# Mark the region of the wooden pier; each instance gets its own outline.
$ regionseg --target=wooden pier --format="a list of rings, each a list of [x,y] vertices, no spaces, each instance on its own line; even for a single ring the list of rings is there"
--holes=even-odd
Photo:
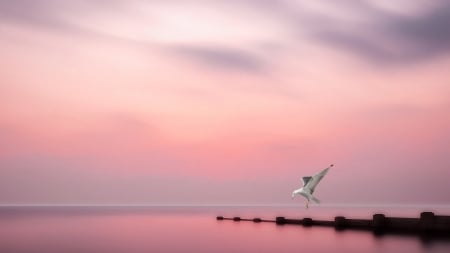
[[[274,223],[278,225],[292,225],[313,226],[320,226],[333,227],[338,230],[352,229],[361,230],[367,230],[372,231],[377,234],[394,233],[426,235],[438,235],[450,238],[450,216],[435,215],[433,212],[422,212],[419,218],[388,217],[383,214],[374,214],[372,219],[350,219],[343,216],[336,216],[332,221],[324,220],[315,220],[311,218],[295,219],[291,219],[283,217],[277,217],[273,220],[257,218],[250,219],[238,217],[227,218],[222,216],[217,216],[216,220],[231,220],[237,222],[244,221],[248,221],[257,223],[262,222],[267,222]]]

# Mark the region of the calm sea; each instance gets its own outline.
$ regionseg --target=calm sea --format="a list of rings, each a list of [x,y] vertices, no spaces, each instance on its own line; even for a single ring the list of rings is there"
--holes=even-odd
[[[409,252],[450,252],[450,241],[442,239],[428,240],[415,236],[389,235],[377,236],[367,231],[336,230],[328,227],[306,227],[289,225],[279,226],[272,223],[263,223],[220,221],[215,220],[216,215],[269,218],[280,216],[296,218],[310,217],[314,218],[333,219],[337,214],[352,218],[370,218],[374,212],[381,212],[389,216],[417,217],[421,211],[434,211],[438,215],[450,215],[450,207],[419,208],[409,207],[367,207],[363,208],[353,207],[330,207],[314,206],[307,210],[302,207],[186,207],[78,207],[0,207],[0,253],[35,253],[66,253],[75,252],[110,253],[122,252],[126,253],[153,252],[237,252],[241,253],[286,252],[347,252]]]

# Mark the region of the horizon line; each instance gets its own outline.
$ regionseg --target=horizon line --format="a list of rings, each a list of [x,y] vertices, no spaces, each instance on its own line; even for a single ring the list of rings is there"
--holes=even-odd
[[[160,203],[150,204],[144,203],[136,204],[116,203],[104,204],[82,203],[33,203],[22,203],[18,204],[14,203],[5,203],[0,205],[0,207],[295,207],[302,206],[301,204],[273,203],[254,203],[250,204],[238,203],[223,203],[225,204],[213,203],[202,204],[200,203]],[[376,207],[382,208],[393,207],[423,207],[427,208],[440,207],[445,207],[450,208],[450,203],[403,203],[399,204],[393,203],[326,203],[314,206],[321,207]]]

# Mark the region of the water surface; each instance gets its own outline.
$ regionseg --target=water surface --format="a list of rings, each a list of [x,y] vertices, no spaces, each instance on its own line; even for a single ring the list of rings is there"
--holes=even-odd
[[[295,218],[309,217],[331,219],[336,215],[343,215],[350,218],[370,218],[374,212],[382,212],[389,216],[398,216],[417,217],[421,211],[416,208],[399,208],[313,207],[307,210],[300,207],[79,207],[0,207],[0,252],[23,253],[46,252],[46,253],[75,252],[117,253],[122,252],[249,252],[370,252],[450,252],[450,241],[438,240],[425,241],[419,237],[394,235],[376,236],[367,231],[338,231],[328,227],[307,227],[287,225],[279,226],[272,223],[263,223],[220,221],[215,220],[215,215],[250,217],[273,218],[279,215]],[[450,208],[428,209],[442,215],[450,214]]]

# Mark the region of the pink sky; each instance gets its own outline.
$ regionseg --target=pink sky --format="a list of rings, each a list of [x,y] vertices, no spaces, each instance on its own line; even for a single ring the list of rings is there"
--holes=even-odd
[[[450,4],[445,1],[382,1],[378,0],[314,1],[180,1],[119,1],[0,0],[0,204],[162,204],[297,203],[290,200],[291,191],[301,186],[300,178],[315,173],[332,163],[336,165],[317,189],[317,197],[325,203],[427,203],[450,204],[450,76],[447,71],[450,67]]]

